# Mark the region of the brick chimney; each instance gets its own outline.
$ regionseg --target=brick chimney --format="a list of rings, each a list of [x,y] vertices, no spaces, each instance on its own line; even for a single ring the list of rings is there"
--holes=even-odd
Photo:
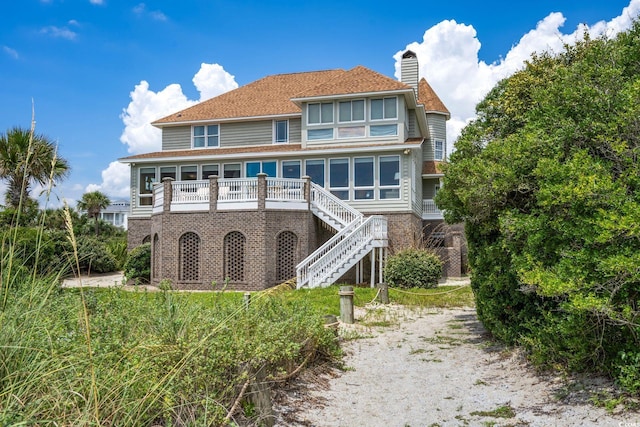
[[[418,60],[416,54],[412,51],[408,50],[402,55],[401,64],[401,82],[407,84],[413,88],[417,99],[418,95],[419,67]]]

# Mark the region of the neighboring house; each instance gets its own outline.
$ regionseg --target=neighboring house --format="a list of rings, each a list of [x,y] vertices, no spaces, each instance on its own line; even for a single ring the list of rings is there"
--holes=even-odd
[[[126,200],[119,200],[115,201],[112,201],[111,204],[104,209],[101,210],[100,215],[101,220],[115,226],[123,228],[125,230],[127,230],[127,221],[128,217],[131,207],[131,203]],[[80,211],[82,212],[86,214],[86,211]]]
[[[438,163],[446,159],[446,122],[449,112],[424,78],[419,80],[417,55],[408,50],[402,57],[402,82],[360,66],[347,71],[340,69],[269,76],[151,123],[162,130],[162,151],[125,157],[119,161],[131,165],[131,212],[128,223],[130,248],[150,240],[152,245],[152,283],[168,278],[177,289],[203,289],[226,282],[230,289],[261,290],[297,276],[299,286],[325,286],[338,280],[379,282],[387,252],[415,245],[422,237],[424,226],[442,223],[442,214],[432,201],[442,182]]]
[[[126,200],[117,200],[111,202],[111,204],[100,212],[100,219],[115,226],[120,227],[127,230],[127,221],[131,206],[130,202]]]

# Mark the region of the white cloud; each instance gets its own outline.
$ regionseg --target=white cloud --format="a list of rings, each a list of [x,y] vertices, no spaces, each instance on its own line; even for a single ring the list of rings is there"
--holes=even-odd
[[[130,178],[130,169],[129,165],[123,164],[117,161],[114,161],[109,164],[108,168],[102,171],[102,185],[90,184],[85,188],[85,192],[100,191],[112,198],[128,198],[130,194],[129,187]]]
[[[2,46],[2,50],[8,55],[15,59],[19,59],[19,55],[17,51],[7,46]]]
[[[206,100],[238,87],[234,76],[224,70],[222,66],[218,64],[210,64],[202,63],[199,71],[194,76],[192,80],[195,86],[200,93],[200,100]]]
[[[400,77],[400,56],[408,49],[416,53],[420,63],[419,75],[426,78],[450,111],[451,117],[447,124],[448,145],[452,146],[453,141],[458,137],[462,128],[475,117],[475,106],[499,80],[509,76],[521,68],[532,53],[545,51],[560,52],[565,44],[571,44],[582,38],[586,29],[591,37],[603,35],[612,36],[629,28],[634,18],[640,14],[640,0],[631,0],[629,6],[623,9],[621,15],[607,22],[601,21],[587,27],[583,25],[579,26],[571,33],[565,34],[560,31],[565,22],[565,17],[560,13],[552,13],[537,23],[536,28],[523,35],[503,58],[490,64],[478,59],[478,55],[481,45],[473,26],[458,23],[452,20],[441,22],[426,31],[421,42],[413,42],[394,55],[396,78]]]
[[[132,9],[134,13],[140,16],[148,16],[157,21],[161,21],[163,22],[168,20],[167,16],[162,12],[158,10],[152,11],[148,10],[145,3],[140,3]]]
[[[160,129],[153,127],[150,123],[165,116],[193,105],[195,101],[188,100],[184,94],[179,84],[172,84],[157,93],[149,89],[149,82],[141,81],[130,94],[131,101],[121,115],[125,128],[120,138],[121,142],[127,145],[129,153],[135,154],[146,152],[157,151],[161,149],[161,133]]]
[[[148,81],[141,81],[130,94],[131,101],[127,107],[120,116],[125,126],[120,138],[121,142],[127,145],[129,154],[137,154],[161,150],[161,130],[152,126],[150,123],[168,115],[194,105],[200,101],[189,100],[179,84],[172,84],[157,92],[150,90]],[[204,100],[239,87],[232,75],[225,71],[223,67],[217,64],[210,64],[202,63],[200,69],[193,77],[194,84],[200,93],[200,100]],[[102,172],[102,183],[88,185],[86,191],[99,190],[111,196],[125,197],[129,196],[129,167],[118,162],[112,162],[107,169]]]
[[[48,26],[41,29],[40,33],[56,38],[61,38],[69,40],[75,40],[77,36],[75,32],[66,27]]]

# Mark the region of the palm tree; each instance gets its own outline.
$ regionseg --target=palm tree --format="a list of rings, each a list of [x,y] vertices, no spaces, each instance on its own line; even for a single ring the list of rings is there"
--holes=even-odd
[[[110,198],[99,191],[94,191],[83,194],[82,198],[77,204],[78,208],[86,211],[88,216],[94,219],[96,236],[99,236],[99,218],[101,210],[104,209],[111,204]]]
[[[0,178],[8,182],[6,200],[8,207],[19,208],[23,197],[29,197],[30,186],[34,181],[44,186],[51,180],[52,184],[66,176],[70,169],[68,162],[57,155],[57,147],[49,138],[43,135],[33,133],[31,130],[15,127],[4,133],[0,134]]]

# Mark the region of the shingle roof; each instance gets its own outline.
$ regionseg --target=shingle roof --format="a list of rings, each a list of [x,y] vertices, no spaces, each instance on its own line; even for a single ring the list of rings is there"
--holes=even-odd
[[[362,66],[356,66],[356,67],[317,86],[307,88],[300,93],[296,94],[295,98],[303,98],[321,96],[327,96],[339,94],[352,94],[411,89],[409,85],[388,77]]]
[[[443,162],[437,161],[424,161],[423,164],[422,170],[422,174],[441,174],[442,172],[440,166]]]
[[[153,124],[164,124],[176,122],[184,122],[214,119],[224,119],[276,115],[299,114],[301,110],[296,104],[291,101],[292,97],[309,87],[313,87],[346,73],[343,69],[275,75],[265,77],[256,81],[200,103],[196,105],[153,122]]]
[[[418,102],[424,105],[426,111],[434,111],[446,113],[448,116],[450,113],[449,111],[429,84],[425,78],[421,78],[418,85]]]

